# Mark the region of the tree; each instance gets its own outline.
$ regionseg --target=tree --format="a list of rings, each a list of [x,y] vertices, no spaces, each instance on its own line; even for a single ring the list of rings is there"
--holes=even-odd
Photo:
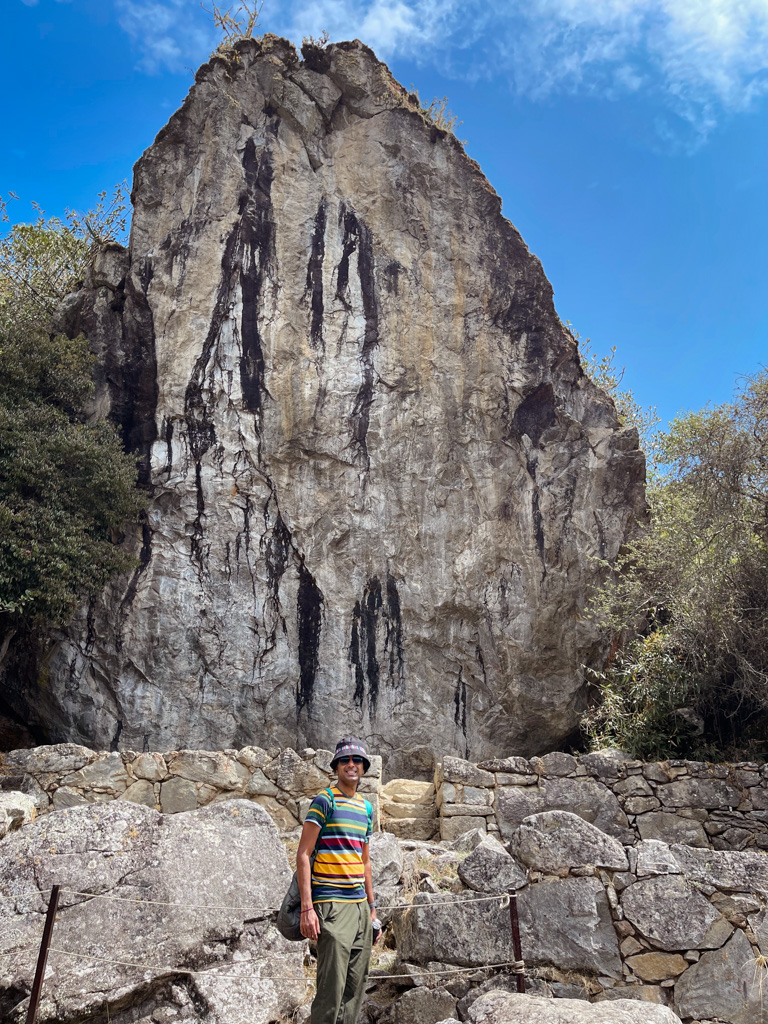
[[[129,568],[134,561],[116,542],[124,525],[137,517],[144,501],[136,488],[136,459],[124,451],[118,432],[110,422],[88,420],[84,409],[93,392],[92,370],[94,359],[83,336],[73,339],[49,333],[50,316],[62,298],[80,283],[95,247],[114,237],[123,219],[117,206],[105,207],[103,195],[95,212],[82,218],[70,213],[67,225],[56,219],[46,220],[41,211],[35,224],[14,226],[0,242],[0,664],[14,633],[21,629],[38,632],[67,624],[81,598],[98,591],[112,574]]]
[[[594,743],[624,746],[639,756],[696,756],[720,759],[763,747],[768,711],[768,372],[744,381],[733,402],[682,415],[654,437],[648,487],[650,522],[641,536],[625,550],[592,604],[595,613],[613,639],[613,657],[602,673],[594,673],[598,700],[586,719]]]

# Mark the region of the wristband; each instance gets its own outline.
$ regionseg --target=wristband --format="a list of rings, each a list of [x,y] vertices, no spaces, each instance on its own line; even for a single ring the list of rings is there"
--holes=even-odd
[[[315,908],[308,908],[300,911],[300,914],[305,914],[312,911]]]
[[[374,902],[369,902],[369,904],[368,904],[370,909],[375,909],[376,907],[376,903]]]

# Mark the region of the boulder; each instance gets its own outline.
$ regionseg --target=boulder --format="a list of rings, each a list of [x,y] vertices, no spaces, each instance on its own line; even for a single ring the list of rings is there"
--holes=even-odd
[[[561,969],[583,970],[613,977],[622,976],[617,939],[604,889],[596,878],[570,878],[543,882],[526,887],[518,898],[522,948],[526,961],[535,964],[552,964]],[[498,900],[478,902],[444,894],[418,893],[414,899],[413,908],[395,917],[395,935],[398,951],[403,959],[422,964],[437,961],[464,966],[481,966],[513,960],[509,912]]]
[[[680,1024],[680,1019],[669,1008],[644,1002],[625,1000],[615,1000],[608,1003],[591,1004],[579,999],[551,999],[496,990],[483,995],[470,1006],[467,1017],[472,1024]]]
[[[488,894],[506,892],[510,889],[518,890],[527,885],[527,874],[494,836],[487,835],[458,866],[458,875],[465,885],[476,891]]]
[[[5,897],[0,918],[0,952],[3,956],[0,1016],[10,1024],[23,1022],[35,968],[36,951],[51,884],[60,884],[62,889],[38,1019],[40,1023],[96,1017],[122,1024],[139,1019],[170,1020],[186,1005],[200,1024],[266,1023],[294,1010],[307,994],[302,945],[284,942],[270,922],[292,875],[276,829],[266,812],[256,804],[236,799],[186,814],[162,815],[152,809],[121,800],[51,813],[6,837],[0,847],[0,896]]]
[[[721,945],[732,929],[707,899],[680,875],[663,875],[641,880],[627,887],[621,894],[621,906],[625,917],[644,936],[660,949],[667,951],[712,948]]]
[[[525,818],[549,810],[561,810],[574,813],[610,836],[622,838],[628,835],[628,822],[625,814],[611,790],[601,782],[590,778],[557,778],[542,780],[539,786],[517,787],[499,787],[496,798],[496,813],[503,840],[509,841]]]
[[[444,988],[433,989],[422,986],[417,986],[406,991],[396,1000],[387,1009],[378,1019],[382,1024],[434,1024],[451,1016],[456,1010],[457,998]]]
[[[396,837],[387,831],[372,833],[369,843],[369,848],[374,889],[383,888],[389,889],[400,884],[403,873],[403,853]]]
[[[16,641],[9,652],[3,695],[33,725],[54,723],[61,736],[107,750],[115,735],[134,749],[214,749],[251,744],[327,748],[346,730],[374,735],[384,758],[424,745],[432,754],[482,758],[552,749],[577,727],[585,689],[585,663],[599,662],[605,642],[597,623],[584,613],[591,588],[644,516],[644,460],[635,430],[620,423],[612,400],[585,375],[574,339],[560,321],[544,270],[501,210],[501,200],[453,135],[434,124],[367,46],[357,41],[307,47],[303,59],[289,42],[270,36],[241,40],[200,68],[188,96],[135,166],[130,249],[101,252],[80,294],[61,312],[66,331],[85,334],[98,358],[96,406],[123,425],[125,445],[136,453],[147,498],[146,523],[125,538],[138,561],[134,576],[112,581],[46,650],[46,673],[22,668],[37,663]]]
[[[682,1017],[710,1020],[714,1018],[734,1024],[763,1024],[765,1017],[765,987],[768,982],[768,973],[765,967],[757,964],[755,954],[743,931],[737,929],[732,937],[722,948],[706,953],[679,978],[675,986],[675,1008]]]
[[[620,843],[577,815],[566,811],[552,810],[526,817],[511,838],[510,850],[514,857],[529,868],[555,874],[570,868],[589,867],[601,867],[624,872],[628,869],[627,857]]]
[[[8,770],[14,773],[28,773],[34,777],[48,773],[59,775],[67,771],[72,772],[82,768],[97,756],[95,751],[75,743],[61,743],[11,751],[0,755],[2,765]]]

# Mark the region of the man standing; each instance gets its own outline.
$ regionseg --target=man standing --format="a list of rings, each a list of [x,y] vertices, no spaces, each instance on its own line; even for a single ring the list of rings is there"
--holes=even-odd
[[[356,793],[360,779],[370,767],[370,761],[363,742],[355,738],[344,738],[337,744],[331,766],[337,777],[336,783],[313,800],[306,817],[297,854],[297,876],[301,897],[301,931],[304,936],[317,942],[317,991],[311,1010],[310,1024],[355,1024],[361,1004],[369,966],[372,941],[372,923],[376,918],[368,842],[372,829],[370,804]]]

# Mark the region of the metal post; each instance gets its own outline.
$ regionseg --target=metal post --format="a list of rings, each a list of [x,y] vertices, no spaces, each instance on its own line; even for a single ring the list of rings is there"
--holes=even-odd
[[[517,901],[517,895],[515,890],[509,889],[509,900],[510,918],[512,933],[514,957],[518,964],[522,964],[522,957],[518,918]],[[518,967],[515,972],[518,993],[525,993],[525,979],[522,967]]]
[[[60,885],[54,885],[52,889],[38,958],[36,972],[31,992],[26,1024],[34,1024],[46,968],[48,955],[59,899]]]

